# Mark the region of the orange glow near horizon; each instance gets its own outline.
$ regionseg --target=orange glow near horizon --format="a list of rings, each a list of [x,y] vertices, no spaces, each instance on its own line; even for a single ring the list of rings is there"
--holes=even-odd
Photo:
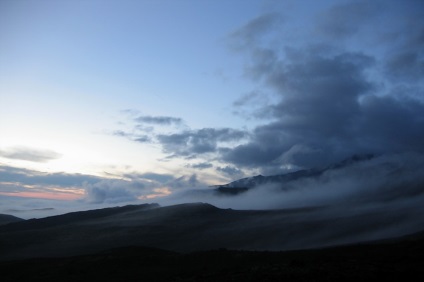
[[[84,195],[73,193],[49,192],[0,192],[0,195],[9,196],[19,197],[30,198],[46,199],[57,200],[74,200],[81,199]]]
[[[168,187],[164,187],[160,188],[157,188],[153,190],[156,193],[145,195],[139,196],[138,199],[143,200],[148,199],[152,199],[160,197],[164,197],[169,195],[172,194],[172,193]]]

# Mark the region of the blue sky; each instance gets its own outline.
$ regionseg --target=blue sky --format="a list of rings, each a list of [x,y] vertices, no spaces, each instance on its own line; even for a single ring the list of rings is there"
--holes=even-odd
[[[104,1],[20,1],[2,0],[0,4],[0,189],[4,205],[16,200],[50,199],[94,203],[113,204],[170,195],[182,187],[200,188],[251,175],[284,173],[291,170],[325,165],[359,153],[379,153],[423,152],[424,21],[420,12],[424,9],[422,1],[191,1],[108,0]]]

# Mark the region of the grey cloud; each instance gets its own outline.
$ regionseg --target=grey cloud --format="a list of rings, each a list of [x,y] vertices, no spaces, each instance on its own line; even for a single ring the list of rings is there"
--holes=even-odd
[[[329,140],[336,146],[344,142],[350,142],[350,133],[360,112],[359,98],[371,92],[374,88],[373,84],[367,80],[362,71],[372,63],[372,58],[359,54],[351,54],[347,53],[328,58],[307,53],[301,61],[299,57],[287,63],[280,63],[279,67],[271,71],[264,78],[268,86],[274,89],[280,97],[280,102],[263,108],[275,121],[254,128],[250,142],[236,147],[223,153],[223,159],[236,165],[253,167],[270,165],[274,166],[281,162],[280,156],[296,145],[300,145],[314,152],[325,149],[329,149]]]
[[[270,49],[257,46],[251,50],[249,66],[245,71],[245,75],[249,78],[255,80],[259,80],[278,66],[278,56],[275,50]]]
[[[0,180],[3,182],[7,182],[18,183],[26,185],[52,185],[62,187],[76,187],[80,186],[84,183],[93,183],[98,182],[102,178],[94,176],[81,174],[55,173],[46,173],[28,169],[6,166],[1,165],[0,168]]]
[[[140,193],[139,189],[145,187],[137,183],[120,180],[102,180],[93,184],[84,184],[84,188],[86,192],[85,201],[96,204],[103,203],[117,203],[135,201]]]
[[[135,142],[142,143],[153,143],[156,141],[156,137],[155,126],[178,126],[183,125],[183,121],[181,118],[165,116],[149,116],[145,115],[134,117],[134,116],[139,114],[139,112],[135,110],[124,110],[123,113],[130,116],[133,124],[131,130],[116,130],[111,133],[113,136],[123,137]]]
[[[245,77],[257,84],[254,90],[234,102],[234,111],[248,118],[255,118],[262,123],[249,131],[226,128],[206,128],[194,130],[182,130],[168,134],[146,135],[161,146],[163,152],[169,154],[168,158],[200,159],[221,162],[221,168],[227,166],[243,169],[259,169],[262,174],[283,172],[287,170],[327,165],[355,154],[372,153],[387,153],[411,151],[424,152],[424,89],[423,85],[424,73],[424,20],[420,12],[424,6],[423,1],[346,1],[331,8],[306,22],[320,30],[311,36],[310,30],[299,28],[295,36],[282,33],[283,27],[290,27],[289,16],[284,23],[279,14],[267,14],[257,17],[228,36],[233,46],[247,56],[244,72]],[[146,117],[139,120],[141,126],[143,120],[165,124],[174,124],[178,121],[168,117]],[[139,141],[150,141],[146,138]]]
[[[197,178],[197,175],[195,174],[194,174],[190,176],[188,180],[188,185],[189,183],[190,187],[197,187],[202,184],[201,183]]]
[[[6,166],[2,165],[0,168],[0,191],[6,193],[31,192],[36,192],[40,193],[47,192],[64,192],[68,191],[72,193],[77,189],[85,191],[85,195],[82,201],[87,203],[106,204],[121,203],[135,201],[140,196],[147,195],[155,193],[155,189],[167,186],[172,187],[177,186],[175,182],[188,186],[192,185],[189,179],[183,178],[178,181],[174,176],[168,174],[148,173],[135,173],[122,175],[123,179],[113,179],[102,177],[80,174],[54,173],[47,173],[21,168]]]
[[[244,174],[243,172],[235,167],[231,166],[227,166],[223,167],[217,167],[216,169],[217,171],[222,173],[233,178],[239,178],[243,176]]]
[[[190,156],[216,152],[218,148],[218,142],[228,142],[241,140],[248,135],[245,131],[228,128],[222,128],[218,129],[212,128],[205,128],[197,130],[185,131],[180,133],[168,134],[169,135],[164,134],[158,135],[157,138],[163,147],[164,151],[173,155],[174,156],[184,156],[188,157]]]
[[[362,115],[358,118],[357,129],[361,135],[360,140],[375,151],[394,152],[409,150],[422,152],[424,149],[424,103],[423,103],[412,98],[387,96],[380,97],[376,96],[370,96],[364,99],[362,105]]]
[[[424,38],[422,31],[424,26],[421,19],[415,20],[416,28],[409,28],[402,22],[405,18],[393,18],[392,26],[402,30],[399,42],[380,46],[381,54],[377,54],[365,44],[356,46],[354,50],[339,46],[336,38],[351,38],[357,41],[363,38],[359,28],[365,28],[368,21],[375,21],[374,15],[379,3],[360,2],[356,1],[340,5],[328,10],[326,15],[338,15],[332,18],[328,17],[328,23],[320,22],[322,29],[328,24],[327,32],[332,34],[332,38],[322,37],[320,44],[316,46],[317,38],[309,39],[304,37],[303,47],[299,47],[296,42],[288,42],[283,46],[269,46],[265,48],[262,43],[252,40],[245,49],[250,55],[245,71],[248,77],[259,84],[265,92],[273,92],[274,101],[254,108],[248,103],[255,95],[246,96],[235,102],[236,111],[246,111],[250,109],[256,118],[263,118],[263,123],[252,130],[248,142],[235,147],[219,148],[220,159],[237,167],[260,168],[263,173],[270,172],[276,173],[292,168],[323,166],[358,153],[382,153],[412,151],[424,152],[424,129],[423,69],[422,54]],[[372,33],[376,43],[387,31],[384,25],[375,25]],[[274,30],[267,29],[267,34],[279,34],[277,25]],[[381,13],[387,13],[386,7]],[[247,42],[241,38],[241,44]]]
[[[165,116],[140,116],[136,118],[135,117],[135,121],[140,123],[144,123],[158,125],[171,125],[173,124],[178,125],[182,123],[184,121],[180,118]]]
[[[128,137],[130,134],[129,133],[122,130],[115,130],[117,131],[113,131],[112,134],[112,135],[117,136],[124,137]]]
[[[255,91],[253,91],[244,95],[235,101],[233,102],[233,106],[237,107],[241,107],[244,106],[249,103],[258,100],[256,99],[261,99],[262,95],[259,93]]]
[[[424,75],[424,19],[420,18],[415,21],[415,25],[413,31],[402,35],[402,37],[397,39],[398,41],[402,42],[399,47],[395,48],[388,57],[385,67],[386,72],[390,78],[399,81],[416,82],[414,81],[421,80]],[[424,9],[424,3],[421,8]]]
[[[424,52],[420,51],[409,51],[401,53],[394,55],[387,64],[387,69],[390,74],[394,77],[409,77],[412,79],[418,79],[424,76],[424,59],[422,59]],[[424,49],[424,46],[420,47]]]
[[[228,162],[240,167],[248,167],[253,168],[266,166],[271,164],[276,159],[284,152],[285,148],[278,145],[273,146],[271,141],[262,144],[257,140],[255,141],[250,141],[249,143],[240,145],[230,149],[221,150],[222,159],[226,162]]]
[[[62,155],[58,153],[51,150],[22,147],[15,147],[13,148],[9,148],[4,150],[0,150],[0,156],[5,158],[23,160],[34,162],[41,162],[41,163],[60,158]]]
[[[200,181],[198,179],[196,174],[193,174],[189,176],[188,175],[182,176],[171,181],[167,183],[167,186],[174,189],[180,190],[190,188],[194,188],[207,187],[207,185],[206,185]]]
[[[421,80],[424,74],[424,18],[421,16],[424,9],[424,1],[405,0],[407,1],[391,1],[388,6],[392,8],[386,17],[392,19],[387,24],[387,30],[381,34],[377,34],[380,39],[380,43],[387,51],[383,58],[384,70],[391,82],[402,83],[410,83],[414,84]]]
[[[134,128],[134,130],[143,132],[147,133],[151,133],[154,132],[154,126],[146,126],[143,124],[137,124]]]
[[[270,183],[250,189],[248,192],[232,197],[221,197],[215,194],[207,193],[192,194],[196,201],[204,201],[223,208],[250,209],[280,209],[325,206],[344,207],[339,211],[345,215],[354,211],[350,208],[346,209],[346,205],[352,206],[357,211],[364,209],[389,211],[392,207],[402,205],[412,212],[417,208],[422,211],[422,202],[424,198],[424,176],[422,172],[424,168],[424,155],[415,153],[403,153],[401,154],[388,154],[357,162],[353,162],[344,166],[327,169],[322,174],[311,177],[302,177],[282,183]],[[180,200],[185,201],[190,200],[190,194],[185,194]],[[174,202],[179,199],[174,198]]]
[[[312,166],[335,161],[355,153],[376,152],[390,152],[394,150],[423,150],[423,124],[424,103],[407,95],[395,97],[391,95],[380,96],[376,94],[381,90],[366,76],[366,71],[374,65],[374,58],[362,54],[345,52],[331,57],[324,57],[306,54],[302,61],[297,57],[295,61],[288,60],[268,73],[264,78],[266,85],[274,90],[281,100],[277,103],[263,108],[275,121],[254,128],[250,142],[222,152],[223,159],[236,165],[252,167],[259,166],[277,166],[281,164],[281,156],[296,144],[309,149],[310,153],[300,157],[293,157],[294,164],[298,166]]]
[[[384,9],[385,2],[373,1],[354,1],[336,5],[319,15],[318,20],[317,29],[325,34],[337,39],[341,39],[349,37],[356,33],[370,21],[368,20],[374,19],[381,14],[381,9]]]
[[[141,180],[145,179],[149,180],[162,184],[169,182],[174,180],[176,178],[172,175],[168,174],[164,174],[148,172],[149,173],[141,173],[125,174],[125,178],[126,177],[133,179],[141,179]]]
[[[252,44],[258,41],[270,30],[278,23],[282,21],[281,16],[275,13],[270,13],[261,15],[251,20],[247,24],[230,34],[230,39],[231,43],[236,49],[248,47]]]
[[[149,136],[145,135],[140,135],[136,137],[133,140],[140,143],[151,143],[152,141],[152,140]]]
[[[127,132],[122,130],[117,130],[113,132],[112,131],[112,135],[120,137],[124,137],[130,140],[141,143],[152,143],[153,141],[152,137],[148,135],[144,134],[140,134],[131,132]]]
[[[200,162],[202,163],[189,164],[185,166],[187,167],[197,169],[205,169],[213,167],[214,166],[210,163],[206,162]]]

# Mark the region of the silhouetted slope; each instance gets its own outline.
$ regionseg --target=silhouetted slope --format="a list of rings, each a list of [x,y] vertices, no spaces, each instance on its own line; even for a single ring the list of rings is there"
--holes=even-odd
[[[184,254],[155,249],[134,246],[109,250],[104,252],[90,255],[65,258],[37,259],[18,261],[0,262],[0,270],[2,281],[133,281],[356,281],[418,281],[424,272],[424,240],[398,240],[388,243],[355,245],[324,249],[283,252],[259,252],[227,250],[217,250]]]
[[[97,252],[108,249],[133,245],[158,248],[175,251],[185,252],[223,248],[251,250],[277,250],[300,249],[336,245],[385,238],[406,234],[423,229],[421,225],[417,226],[404,220],[408,217],[414,215],[401,209],[392,211],[393,213],[372,212],[362,213],[354,212],[339,219],[336,207],[259,211],[221,210],[209,204],[196,203],[162,207],[147,205],[134,206],[75,213],[0,226],[0,259],[79,255]]]
[[[102,218],[107,217],[116,216],[119,214],[124,214],[148,209],[160,207],[158,204],[143,204],[141,205],[129,205],[122,207],[113,207],[93,210],[74,212],[69,213],[61,215],[53,216],[40,219],[30,219],[20,223],[18,223],[8,227],[8,230],[14,231],[23,230],[36,229],[40,229],[73,223],[88,221]]]
[[[15,222],[23,221],[23,219],[10,215],[4,214],[0,214],[0,225],[3,225]]]

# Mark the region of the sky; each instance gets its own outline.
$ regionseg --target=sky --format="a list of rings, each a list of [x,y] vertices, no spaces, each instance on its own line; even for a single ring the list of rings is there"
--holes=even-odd
[[[424,152],[424,3],[418,0],[394,1],[269,1],[120,0],[28,1],[0,0],[0,214],[28,210],[31,217],[54,205],[66,210],[150,201],[179,194],[182,189],[206,189],[209,185],[224,184],[233,180],[258,174],[271,175],[302,169],[325,166],[357,154],[401,154],[421,156]]]

